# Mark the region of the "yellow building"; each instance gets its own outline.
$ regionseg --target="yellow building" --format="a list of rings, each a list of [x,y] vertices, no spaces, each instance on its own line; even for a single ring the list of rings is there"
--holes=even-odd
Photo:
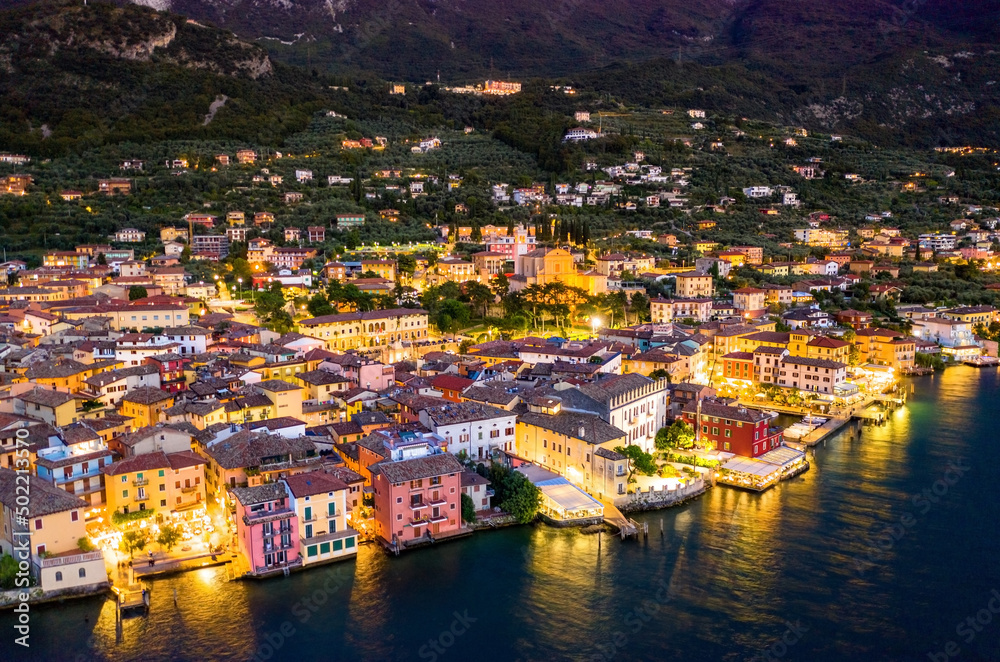
[[[165,410],[173,406],[174,396],[155,387],[138,387],[128,392],[119,403],[120,413],[133,419],[132,424],[134,429],[155,425],[163,420]]]
[[[105,467],[101,470],[105,475],[106,506],[109,512],[129,513],[140,510],[155,510],[165,515],[175,512],[182,512],[204,504],[206,498],[205,477],[206,460],[191,450],[167,454],[161,451],[128,457]]]
[[[81,415],[77,411],[77,398],[65,392],[37,387],[31,390],[21,393],[13,398],[13,405],[14,413],[30,417],[44,422],[56,427],[66,426],[76,422]]]
[[[612,449],[626,445],[626,432],[605,422],[595,415],[561,411],[561,402],[553,397],[544,402],[536,400],[529,406],[529,412],[519,417],[516,426],[516,451],[518,456],[564,477],[578,487],[600,499],[612,499],[626,493],[627,469],[628,459]]]
[[[276,418],[287,417],[302,418],[302,387],[282,380],[274,379],[260,382],[254,386],[273,403],[272,417]]]
[[[899,371],[913,367],[916,350],[914,339],[908,339],[902,334],[887,329],[873,328],[857,330],[855,343],[860,351],[860,362],[889,366]]]
[[[87,388],[86,380],[101,372],[122,368],[126,365],[123,361],[109,360],[86,364],[71,360],[64,360],[51,363],[40,363],[29,367],[25,373],[25,377],[30,381],[47,388],[71,393],[75,393]]]
[[[299,524],[299,554],[305,566],[356,556],[358,532],[348,526],[347,495],[351,487],[339,478],[321,471],[289,475],[281,479],[290,494],[289,505],[295,511]]]
[[[695,271],[691,271],[685,273],[677,274],[675,277],[676,297],[681,298],[698,298],[711,297],[714,292],[713,278],[711,274]]]
[[[425,340],[428,335],[428,316],[425,310],[400,308],[387,310],[337,314],[318,317],[300,321],[299,326],[307,335],[324,341],[328,349],[334,351],[387,345],[399,341]]]
[[[601,294],[607,292],[607,276],[594,272],[581,273],[577,271],[572,255],[564,249],[553,249],[539,248],[518,257],[515,262],[515,275],[510,278],[510,291],[522,290],[532,285],[543,285],[559,281],[570,287],[577,287],[584,290],[591,295]]]

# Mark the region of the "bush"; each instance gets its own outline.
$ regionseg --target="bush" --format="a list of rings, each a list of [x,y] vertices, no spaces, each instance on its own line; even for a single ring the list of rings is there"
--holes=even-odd
[[[116,511],[112,515],[111,517],[113,525],[120,526],[128,522],[149,518],[155,514],[155,509],[146,509],[124,513]]]
[[[462,508],[462,520],[467,523],[474,523],[477,519],[476,514],[475,503],[471,497],[463,492],[461,496]]]

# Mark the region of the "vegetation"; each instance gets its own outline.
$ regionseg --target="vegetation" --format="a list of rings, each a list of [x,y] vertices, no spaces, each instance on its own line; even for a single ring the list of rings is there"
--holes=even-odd
[[[914,360],[915,365],[924,368],[931,368],[937,371],[942,370],[946,367],[945,361],[943,359],[939,354],[931,354],[920,352],[916,352]]]
[[[142,510],[137,510],[127,513],[123,513],[119,511],[115,511],[111,516],[112,523],[116,526],[121,526],[128,522],[132,522],[151,517],[157,512],[153,509],[144,509]]]
[[[657,450],[664,451],[670,448],[688,449],[693,448],[695,440],[695,431],[691,425],[682,420],[678,419],[673,422],[669,427],[662,428],[657,432],[654,443]]]
[[[144,550],[148,541],[147,533],[142,529],[131,529],[124,532],[122,538],[120,546],[121,550],[128,553],[132,559],[135,552]]]
[[[174,546],[180,542],[182,538],[180,530],[175,525],[165,524],[160,527],[160,531],[156,539],[157,544],[161,547],[171,551]]]
[[[467,523],[475,523],[477,518],[475,505],[473,499],[468,495],[463,492],[461,498],[462,520]]]
[[[508,468],[499,463],[492,463],[489,468],[488,477],[495,492],[495,501],[503,511],[513,516],[518,523],[524,524],[533,521],[537,515],[541,504],[542,493],[540,489],[532,483],[521,473]]]
[[[95,551],[96,548],[87,536],[78,539],[77,546],[80,551],[84,553]]]
[[[637,473],[648,476],[654,475],[657,471],[657,465],[652,455],[643,451],[638,445],[629,445],[627,446],[618,446],[613,450],[625,456],[629,459],[629,472],[628,481],[633,483],[633,476]]]

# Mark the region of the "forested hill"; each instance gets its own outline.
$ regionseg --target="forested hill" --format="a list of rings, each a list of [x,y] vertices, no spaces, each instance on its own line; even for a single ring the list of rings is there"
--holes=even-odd
[[[304,126],[321,102],[317,86],[306,73],[274,63],[262,47],[242,41],[229,32],[195,23],[183,17],[134,6],[119,8],[109,4],[56,1],[0,12],[0,126],[0,144],[7,150],[54,155],[107,142],[180,138],[239,138],[270,142]],[[207,124],[206,117],[215,100],[224,101]]]

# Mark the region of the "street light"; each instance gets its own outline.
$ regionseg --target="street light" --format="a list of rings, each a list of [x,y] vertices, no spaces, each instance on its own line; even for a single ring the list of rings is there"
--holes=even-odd
[[[242,299],[242,294],[241,296],[242,288],[242,284],[243,280],[242,277],[238,277],[237,280],[239,285],[238,286],[238,298]]]
[[[597,332],[600,327],[602,323],[601,319],[598,317],[591,317],[591,324],[594,337],[597,335]]]

